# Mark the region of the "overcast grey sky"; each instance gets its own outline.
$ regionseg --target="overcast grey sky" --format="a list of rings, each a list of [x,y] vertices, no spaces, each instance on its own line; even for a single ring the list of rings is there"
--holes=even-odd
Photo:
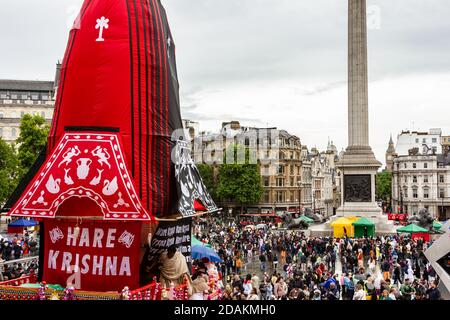
[[[199,121],[202,129],[217,130],[222,121],[240,120],[243,125],[276,126],[299,136],[302,143],[324,149],[330,136],[340,150],[347,146],[347,0],[163,0],[177,47],[178,72],[180,80],[183,117]],[[450,132],[450,0],[368,0],[369,46],[369,80],[370,140],[378,159],[383,161],[390,132],[395,136],[403,129],[416,129],[427,130],[432,127],[441,127],[446,135]],[[53,80],[55,62],[63,57],[69,30],[83,0],[0,0],[0,78]]]

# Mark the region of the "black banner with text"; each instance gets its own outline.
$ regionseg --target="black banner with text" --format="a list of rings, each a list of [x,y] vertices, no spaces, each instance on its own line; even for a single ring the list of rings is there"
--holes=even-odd
[[[176,221],[164,221],[160,222],[155,232],[152,236],[151,243],[147,249],[143,258],[141,269],[141,285],[152,281],[153,276],[158,276],[159,274],[158,264],[160,255],[172,245],[175,245],[180,252],[186,257],[189,269],[191,268],[191,234],[192,218],[187,218]]]

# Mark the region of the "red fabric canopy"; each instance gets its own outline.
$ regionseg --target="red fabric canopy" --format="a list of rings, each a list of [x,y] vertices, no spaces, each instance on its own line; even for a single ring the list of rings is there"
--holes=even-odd
[[[156,216],[161,217],[181,212],[185,217],[194,214],[194,198],[200,198],[209,211],[218,210],[205,188],[194,164],[183,162],[182,168],[189,167],[189,173],[178,174],[172,155],[181,158],[180,152],[190,152],[190,148],[185,148],[179,143],[182,127],[175,57],[175,47],[168,23],[165,11],[159,0],[86,0],[70,33],[69,41],[62,65],[53,121],[49,137],[48,154],[52,152],[67,128],[94,128],[107,131],[112,128],[117,129],[123,142],[123,152],[138,194],[145,209]],[[191,185],[189,191],[184,188]]]
[[[111,133],[107,134],[92,132],[74,133],[66,133],[55,148],[19,200],[10,212],[17,216],[36,216],[53,218],[64,202],[72,198],[87,198],[95,202],[103,214],[104,219],[111,220],[117,219],[124,220],[151,220],[152,218],[141,204],[126,164],[119,135]],[[60,215],[70,215],[69,212],[59,212]],[[70,207],[63,211],[71,211],[74,207]],[[84,209],[80,204],[79,209]]]
[[[198,171],[190,157],[190,148],[182,128],[175,57],[175,47],[164,9],[159,0],[86,0],[83,5],[70,33],[68,44],[61,68],[53,120],[49,135],[46,165],[50,163],[59,143],[66,132],[74,132],[103,134],[116,133],[122,143],[122,159],[127,165],[129,183],[133,185],[141,206],[148,212],[158,217],[170,216],[179,213],[186,217],[195,214],[194,200],[199,199],[208,212],[218,209],[205,187]],[[33,207],[18,212],[21,213],[54,216],[54,207],[46,213]],[[46,183],[57,184],[65,176],[48,175]],[[143,211],[135,206],[135,211],[130,215],[144,218]],[[55,204],[53,197],[46,193],[45,202]],[[100,204],[105,215],[114,213],[105,209],[105,204]],[[39,194],[31,200],[38,202]],[[13,213],[19,209],[17,201]],[[83,194],[86,190],[76,189]]]

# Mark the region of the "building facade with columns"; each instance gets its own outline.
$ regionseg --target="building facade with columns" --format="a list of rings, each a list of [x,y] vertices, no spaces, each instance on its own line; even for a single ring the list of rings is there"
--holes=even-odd
[[[313,211],[315,208],[315,212],[319,213],[325,217],[330,217],[335,213],[340,204],[340,197],[338,185],[338,177],[335,164],[339,160],[336,147],[330,142],[328,144],[327,150],[319,153],[316,148],[311,149],[312,169],[312,193]]]
[[[450,156],[447,154],[410,154],[412,155],[400,156],[394,159],[392,182],[392,199],[394,212],[399,213],[417,214],[421,209],[425,208],[434,217],[440,220],[446,220],[450,218]]]
[[[329,144],[327,151],[320,153],[314,149],[310,152],[306,145],[302,145],[300,139],[286,131],[275,128],[261,128],[241,126],[238,121],[223,122],[221,129],[218,133],[200,132],[194,142],[195,143],[193,158],[196,163],[204,163],[212,165],[214,174],[217,180],[218,169],[227,147],[231,143],[237,142],[251,147],[251,152],[255,152],[255,158],[260,167],[261,179],[264,191],[260,201],[252,205],[248,205],[245,209],[247,213],[266,213],[290,211],[291,212],[298,212],[307,208],[315,209],[325,216],[332,214],[335,206],[333,201],[336,192],[335,165],[337,151],[333,145]],[[222,206],[233,206],[230,202]],[[270,148],[265,140],[270,141]],[[265,138],[263,132],[267,133],[267,139]]]

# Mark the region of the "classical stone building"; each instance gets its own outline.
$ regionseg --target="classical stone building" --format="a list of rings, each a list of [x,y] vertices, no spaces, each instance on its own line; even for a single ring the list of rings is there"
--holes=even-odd
[[[449,219],[450,215],[450,157],[447,150],[448,140],[446,136],[442,136],[442,130],[438,128],[431,129],[427,132],[411,131],[403,131],[398,135],[397,144],[393,153],[392,188],[392,204],[394,212],[399,213],[417,214],[422,208],[426,208],[433,216],[441,220]]]
[[[327,149],[325,152],[320,152],[320,154],[316,148],[311,149],[312,171],[312,194],[313,210],[316,212],[321,214],[326,217],[333,215],[340,203],[337,185],[338,185],[338,178],[335,165],[338,160],[337,148],[329,141]]]
[[[433,216],[441,220],[450,219],[450,156],[441,154],[419,154],[415,154],[398,156],[394,161],[392,183],[392,197],[394,212],[400,213],[417,214],[422,208],[426,208]]]
[[[397,143],[395,149],[396,153],[400,156],[404,155],[408,155],[411,149],[415,149],[422,154],[433,154],[431,153],[442,154],[442,143],[441,145],[442,130],[439,128],[431,128],[428,132],[424,131],[411,131],[407,130],[400,133],[397,138]]]
[[[53,112],[55,101],[55,96],[56,88],[59,81],[60,68],[60,64],[57,64],[55,81],[10,80],[0,80],[0,137],[8,143],[14,143],[20,134],[19,129],[21,118],[26,114],[37,114],[42,116],[50,124],[53,116]]]
[[[220,133],[212,133],[200,132],[194,142],[194,151],[193,158],[196,163],[205,163],[213,165],[215,175],[218,175],[218,167],[222,162],[228,145],[236,142],[250,147],[251,156],[260,166],[262,183],[264,190],[260,202],[246,207],[247,213],[265,213],[289,211],[298,212],[307,208],[315,209],[326,216],[331,215],[336,207],[336,177],[335,164],[337,152],[335,147],[330,143],[326,152],[319,153],[315,148],[309,152],[307,146],[303,145],[298,137],[284,130],[277,130],[277,128],[261,128],[241,126],[238,121],[223,122]],[[228,203],[223,206],[234,206]]]

